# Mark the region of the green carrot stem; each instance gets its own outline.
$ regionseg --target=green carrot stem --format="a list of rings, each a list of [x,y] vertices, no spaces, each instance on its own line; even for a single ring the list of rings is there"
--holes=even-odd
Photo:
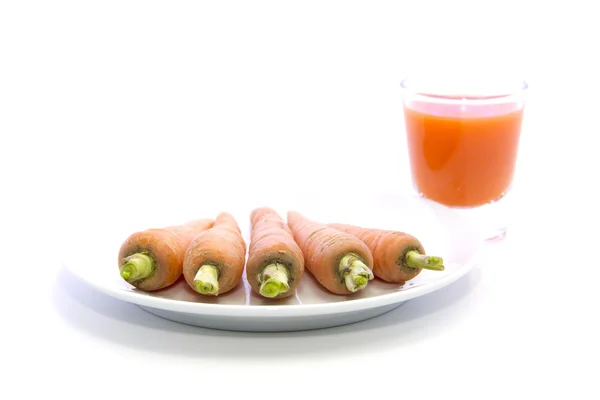
[[[219,289],[218,276],[219,278],[219,272],[217,266],[206,264],[202,266],[197,272],[194,279],[194,284],[195,288],[199,293],[207,295],[212,295],[217,296]]]
[[[125,258],[124,263],[120,268],[120,276],[128,282],[134,282],[146,278],[152,274],[154,267],[154,262],[151,257],[144,253],[136,253]]]
[[[341,275],[344,279],[347,288],[353,293],[363,289],[367,286],[369,280],[373,280],[374,276],[372,272],[364,262],[360,258],[357,254],[350,253],[341,258],[339,269]]]
[[[440,257],[424,255],[415,250],[411,250],[406,253],[405,257],[405,261],[406,265],[413,268],[434,270],[439,271],[443,271],[445,268],[443,264],[443,259]]]
[[[290,288],[288,283],[289,275],[289,271],[284,265],[277,263],[267,265],[262,273],[260,290],[259,291],[262,296],[270,298],[274,298],[280,294],[287,292]]]

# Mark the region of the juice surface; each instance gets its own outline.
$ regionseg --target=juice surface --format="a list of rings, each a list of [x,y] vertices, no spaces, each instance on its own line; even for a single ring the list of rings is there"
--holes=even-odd
[[[523,109],[514,110],[514,105],[504,104],[467,107],[459,104],[437,104],[416,102],[404,109],[408,145],[413,181],[424,197],[449,206],[479,206],[498,199],[505,193],[511,184],[513,178],[520,134]]]

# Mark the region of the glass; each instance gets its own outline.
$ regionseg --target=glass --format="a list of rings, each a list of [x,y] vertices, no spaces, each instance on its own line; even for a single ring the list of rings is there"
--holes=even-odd
[[[510,216],[508,201],[514,177],[527,89],[527,83],[522,80],[496,76],[473,75],[445,76],[436,75],[418,78],[408,78],[402,81],[404,111],[408,150],[413,186],[420,196],[455,209],[473,219],[482,230],[486,240],[500,239],[505,236]]]

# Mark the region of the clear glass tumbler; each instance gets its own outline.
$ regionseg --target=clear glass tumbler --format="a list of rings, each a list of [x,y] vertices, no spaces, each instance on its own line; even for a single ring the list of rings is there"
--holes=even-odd
[[[514,177],[527,89],[526,81],[499,76],[466,75],[460,76],[434,76],[406,78],[402,83],[406,135],[413,186],[420,196],[455,209],[471,218],[480,228],[486,240],[497,240],[505,236],[510,216],[509,195]]]

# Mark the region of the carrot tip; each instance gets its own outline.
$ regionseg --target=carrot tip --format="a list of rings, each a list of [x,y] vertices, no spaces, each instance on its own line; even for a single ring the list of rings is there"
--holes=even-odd
[[[124,264],[120,268],[120,276],[128,282],[134,282],[146,278],[152,274],[154,267],[154,260],[146,254],[142,253],[136,253],[124,259]]]
[[[370,280],[374,279],[374,276],[372,272],[364,262],[355,254],[351,253],[342,257],[339,266],[340,274],[344,279],[347,289],[353,293],[361,290],[365,288]]]
[[[415,250],[412,250],[407,252],[405,257],[406,265],[413,268],[434,270],[439,271],[444,271],[443,259],[440,257],[424,255]]]
[[[126,281],[132,275],[133,271],[133,269],[132,268],[128,266],[125,266],[120,269],[120,271],[121,277],[125,279]]]
[[[353,277],[354,283],[358,286],[363,286],[368,282],[368,278],[363,276],[359,276],[361,275]]]
[[[263,296],[269,298],[273,298],[288,291],[290,287],[288,283],[289,275],[289,271],[284,265],[277,263],[269,265],[263,270],[261,280],[262,281],[259,292]]]
[[[218,277],[219,273],[217,267],[213,266],[214,265],[204,264],[198,271],[195,276],[194,281],[194,286],[197,291],[202,294],[207,295],[212,295],[217,296],[219,289]]]

